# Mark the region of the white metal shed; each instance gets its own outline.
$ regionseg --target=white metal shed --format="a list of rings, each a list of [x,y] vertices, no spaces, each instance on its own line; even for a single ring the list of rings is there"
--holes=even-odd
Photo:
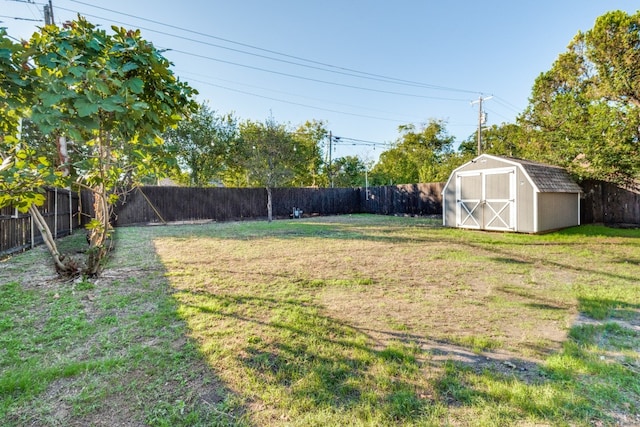
[[[482,154],[453,171],[443,190],[443,224],[450,227],[531,233],[539,233],[574,226],[580,224],[580,201],[581,189],[563,168],[555,166],[519,159]]]

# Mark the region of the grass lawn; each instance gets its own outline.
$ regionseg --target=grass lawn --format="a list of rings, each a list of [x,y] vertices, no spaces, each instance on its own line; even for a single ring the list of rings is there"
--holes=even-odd
[[[0,262],[0,425],[252,426],[519,425],[640,425],[640,232],[587,225],[539,236],[445,229],[434,219],[356,215],[272,222],[248,222],[117,229],[115,252],[100,279],[61,282],[55,275],[43,247]],[[83,247],[84,235],[75,235],[60,242],[69,252]]]

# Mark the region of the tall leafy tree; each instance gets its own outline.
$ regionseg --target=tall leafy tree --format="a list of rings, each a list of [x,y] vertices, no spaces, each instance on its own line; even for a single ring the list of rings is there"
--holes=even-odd
[[[326,186],[328,183],[328,178],[322,174],[323,170],[323,154],[322,145],[329,133],[323,121],[312,120],[306,122],[297,128],[293,135],[298,162],[295,166],[295,176],[292,185],[297,186]]]
[[[400,136],[394,147],[382,153],[379,161],[374,167],[372,173],[374,183],[380,184],[391,183],[408,183],[441,181],[446,179],[448,172],[441,167],[446,163],[447,157],[453,153],[453,138],[447,134],[445,125],[442,121],[432,120],[429,123],[419,128],[412,124],[399,126]]]
[[[188,184],[192,186],[209,186],[214,182],[222,182],[226,172],[234,167],[232,155],[238,135],[238,125],[237,120],[232,114],[220,115],[210,109],[207,103],[199,104],[198,111],[190,117],[180,121],[175,129],[169,129],[165,135],[169,144],[175,150],[180,168],[188,173],[189,179]]]
[[[489,154],[512,157],[523,157],[521,150],[526,143],[527,137],[520,125],[509,123],[504,123],[501,125],[494,125],[482,130],[482,138],[483,152]],[[459,145],[459,152],[469,159],[477,155],[477,137],[473,135]]]
[[[279,124],[271,117],[263,123],[248,120],[240,124],[240,140],[238,153],[238,163],[244,166],[250,186],[263,186],[267,192],[267,210],[268,220],[272,222],[273,214],[272,189],[276,187],[290,186],[295,178],[295,170],[299,163],[295,140],[284,124]]]
[[[108,238],[111,232],[110,221],[119,186],[130,185],[142,177],[162,172],[175,159],[166,148],[161,137],[168,127],[175,125],[185,115],[194,110],[196,105],[192,98],[194,91],[186,84],[177,80],[170,69],[170,64],[153,45],[142,38],[140,32],[112,26],[113,35],[108,33],[79,16],[76,21],[67,23],[64,27],[46,26],[32,36],[24,52],[23,63],[30,63],[27,76],[34,99],[30,104],[31,118],[44,134],[64,136],[73,141],[68,154],[68,163],[72,166],[81,186],[93,191],[95,217],[89,225],[91,247],[85,273],[91,275],[98,274],[108,250]]]
[[[640,42],[640,11],[633,15],[616,10],[598,18],[593,28],[585,33],[579,32],[569,45],[567,51],[559,56],[550,70],[540,75],[535,81],[529,106],[518,119],[527,134],[527,143],[519,148],[530,157],[564,166],[579,178],[592,178],[624,183],[637,178],[640,171],[640,126]]]
[[[341,187],[345,188],[352,187],[364,186],[365,182],[365,174],[367,167],[363,160],[357,156],[344,156],[334,160],[333,164],[334,170],[334,185],[337,187]]]

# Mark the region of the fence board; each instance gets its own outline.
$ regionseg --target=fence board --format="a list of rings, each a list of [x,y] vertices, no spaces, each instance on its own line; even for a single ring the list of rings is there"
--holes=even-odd
[[[262,188],[198,188],[146,186],[134,190],[121,200],[116,209],[115,225],[119,226],[143,223],[153,223],[196,220],[211,220],[220,221],[267,218],[267,197],[266,190]],[[288,218],[295,207],[303,210],[305,214],[330,215],[356,213],[360,213],[360,189],[347,188],[331,189],[305,188],[274,188],[272,192],[272,208],[274,218]]]
[[[442,214],[442,190],[445,183],[421,183],[417,184],[408,184],[391,186],[369,187],[368,192],[368,198],[364,189],[361,200],[362,211],[367,213],[389,215],[393,214],[421,216]]]
[[[640,189],[627,188],[623,188],[611,183],[601,181],[587,180],[580,183],[584,193],[581,205],[581,223],[585,224],[592,223],[619,224],[640,224]]]
[[[36,229],[32,232],[32,222],[29,214],[16,213],[15,208],[11,207],[0,209],[0,255],[6,255],[26,250],[43,242],[40,232]],[[78,220],[78,195],[63,189],[47,189],[45,193],[45,203],[39,209],[51,230],[52,234],[57,238],[71,234],[73,230],[79,227]]]

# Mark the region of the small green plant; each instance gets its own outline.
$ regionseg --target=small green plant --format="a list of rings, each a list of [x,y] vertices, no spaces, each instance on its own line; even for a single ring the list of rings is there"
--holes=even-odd
[[[76,283],[75,284],[75,289],[78,291],[84,291],[95,290],[95,285],[90,281],[86,279],[88,278],[83,278],[82,280]]]

